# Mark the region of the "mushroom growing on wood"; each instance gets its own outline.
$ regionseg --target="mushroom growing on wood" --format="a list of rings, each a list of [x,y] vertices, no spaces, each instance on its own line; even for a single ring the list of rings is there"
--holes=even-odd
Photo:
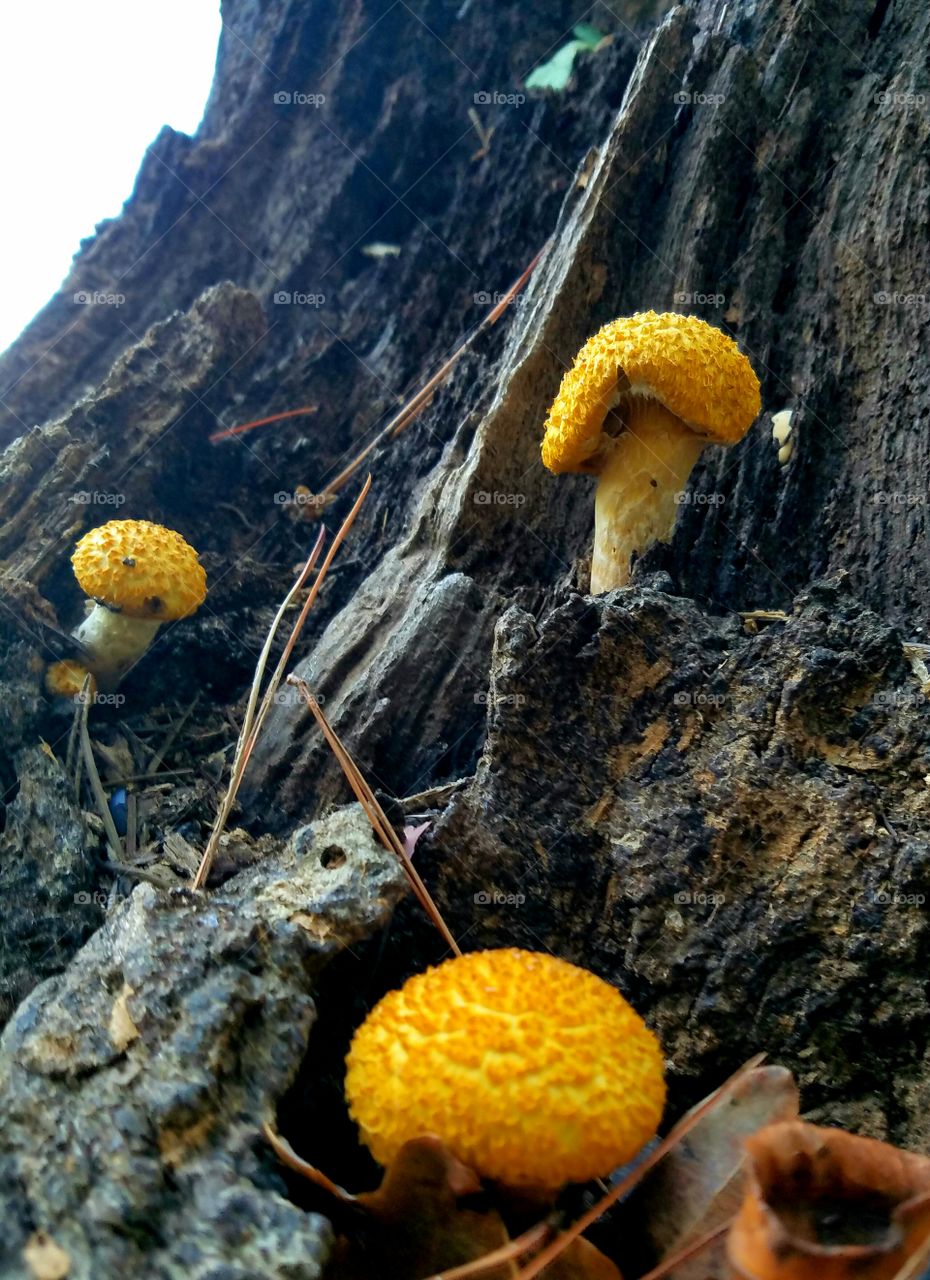
[[[206,595],[206,578],[195,551],[179,533],[145,520],[115,520],[88,532],[78,542],[71,561],[80,587],[93,601],[83,622],[72,633],[84,648],[86,664],[103,687],[114,687],[124,673],[144,654],[162,624],[194,614]]]
[[[86,668],[78,662],[70,659],[63,659],[51,664],[46,671],[45,680],[46,691],[56,697],[74,699],[81,694],[86,677],[90,674],[90,683],[88,687],[89,701],[93,702],[96,692],[96,681]]]
[[[761,409],[759,382],[750,364],[731,338],[695,316],[648,312],[609,322],[585,343],[563,380],[546,422],[541,458],[549,471],[595,473],[599,479],[595,500],[595,538],[591,574],[591,592],[597,595],[629,581],[631,554],[643,551],[652,541],[670,541],[681,493],[701,452],[709,444],[730,445],[740,441]]]
[[[381,1164],[389,1165],[406,1141],[428,1134],[437,1135],[457,1157],[480,1175],[514,1188],[553,1190],[567,1183],[603,1176],[632,1157],[657,1131],[665,1100],[662,1052],[655,1036],[617,990],[590,972],[550,955],[514,949],[466,953],[414,977],[381,1000],[355,1034],[347,1060],[346,1096],[364,1141]]]

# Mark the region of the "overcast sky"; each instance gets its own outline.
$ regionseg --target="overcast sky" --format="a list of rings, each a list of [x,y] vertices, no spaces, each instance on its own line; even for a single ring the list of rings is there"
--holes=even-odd
[[[8,345],[59,286],[82,237],[89,235],[100,220],[117,214],[131,190],[143,153],[164,123],[193,134],[202,115],[211,84],[220,27],[219,0],[162,0],[154,7],[135,0],[13,0],[0,6],[0,146],[3,198],[0,208],[0,351]]]

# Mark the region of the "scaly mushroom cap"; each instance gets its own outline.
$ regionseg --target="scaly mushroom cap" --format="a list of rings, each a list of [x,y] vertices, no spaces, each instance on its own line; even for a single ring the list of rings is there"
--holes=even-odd
[[[64,659],[51,664],[45,673],[45,685],[48,692],[56,697],[73,698],[81,693],[85,678],[89,674],[86,667],[74,660]],[[89,687],[89,696],[92,703],[97,688],[95,679],[92,675]]]
[[[189,616],[202,604],[206,593],[206,576],[195,551],[178,532],[145,520],[115,520],[86,533],[77,544],[72,563],[78,583],[87,595],[131,618],[170,621]]]
[[[514,949],[467,953],[418,975],[380,1001],[356,1033],[347,1060],[346,1097],[363,1139],[381,1165],[389,1165],[405,1141],[427,1134],[437,1134],[460,1160],[482,1175],[513,1187],[551,1188],[604,1175],[633,1156],[656,1132],[665,1100],[662,1052],[655,1036],[616,989],[589,972],[550,955]]]
[[[612,321],[587,340],[564,378],[547,419],[541,457],[546,467],[556,473],[597,469],[594,458],[603,444],[602,428],[606,415],[623,393],[657,399],[696,433],[712,442],[729,445],[741,439],[761,410],[759,382],[749,362],[731,338],[695,316],[650,311]]]

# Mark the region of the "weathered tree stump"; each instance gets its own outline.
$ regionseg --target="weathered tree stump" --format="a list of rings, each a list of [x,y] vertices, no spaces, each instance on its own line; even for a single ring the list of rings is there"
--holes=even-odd
[[[816,1116],[917,1147],[928,1143],[927,995],[930,727],[920,652],[930,600],[927,170],[930,16],[917,6],[764,0],[595,8],[588,18],[613,38],[580,59],[564,93],[525,93],[525,74],[561,42],[575,15],[566,5],[323,3],[228,1],[214,93],[195,139],[164,131],[147,154],[131,201],[84,246],[64,287],[0,361],[0,538],[4,827],[0,873],[8,904],[0,944],[0,1216],[4,1278],[30,1274],[22,1250],[42,1230],[69,1256],[69,1276],[318,1276],[326,1254],[327,1224],[293,1204],[257,1129],[283,1099],[289,1132],[325,1164],[340,1061],[352,1014],[391,983],[441,956],[443,946],[405,899],[362,993],[337,966],[325,980],[320,1015],[334,1032],[305,1056],[323,962],[382,928],[403,891],[395,867],[375,848],[309,715],[287,698],[275,708],[241,791],[235,858],[206,894],[125,882],[99,866],[104,844],[62,767],[70,720],[42,696],[43,664],[65,652],[82,604],[67,561],[76,536],[112,516],[154,518],[177,528],[202,552],[211,590],[199,615],[165,632],[125,685],[125,705],[92,712],[94,733],[115,742],[157,708],[184,724],[185,767],[149,809],[151,854],[169,865],[178,839],[203,847],[262,637],[317,532],[284,502],[299,483],[319,490],[444,359],[551,237],[528,287],[497,325],[481,335],[420,419],[371,459],[375,485],[301,639],[299,667],[374,786],[434,820],[417,862],[463,945],[547,947],[615,981],[659,1030],[671,1064],[671,1110],[678,1112],[756,1049],[794,1069]],[[629,587],[594,600],[584,594],[593,516],[591,480],[549,476],[539,462],[541,424],[567,362],[601,322],[643,308],[689,310],[733,333],[758,369],[766,411],[741,445],[698,464],[671,543],[644,556]],[[342,868],[321,868],[319,837],[298,834],[318,822],[344,823]],[[307,404],[314,414],[211,444],[220,428]],[[793,408],[793,457],[779,463],[769,415]],[[337,1177],[355,1161],[347,1139],[329,1153]],[[350,484],[326,520],[333,526],[358,488]],[[781,621],[743,621],[751,610],[784,611]]]

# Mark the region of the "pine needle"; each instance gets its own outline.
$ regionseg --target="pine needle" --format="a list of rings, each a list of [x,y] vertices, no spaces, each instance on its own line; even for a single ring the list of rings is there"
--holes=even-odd
[[[320,1187],[342,1203],[355,1204],[357,1199],[335,1183],[319,1169],[305,1161],[294,1151],[289,1142],[278,1134],[266,1121],[262,1126],[262,1132],[280,1162],[292,1170]]]
[[[513,1260],[544,1244],[552,1236],[552,1227],[546,1223],[539,1223],[508,1243],[476,1260],[430,1276],[427,1280],[471,1280],[502,1264]]]
[[[639,1280],[659,1280],[675,1271],[678,1267],[698,1254],[729,1231],[734,1219],[730,1218],[722,1224],[714,1228],[695,1240],[689,1243],[672,1255],[662,1260],[654,1269],[642,1276]]]
[[[313,568],[323,544],[325,529],[321,529],[313,548],[297,579],[277,611],[257,663],[251,690],[238,740],[229,783],[218,812],[199,867],[192,885],[192,889],[201,889],[205,884],[249,760],[283,675],[284,670],[310,609],[315,601],[337,550],[351,527],[371,486],[370,474],[356,502],[336,535],[292,630],[257,713],[256,708],[260,688],[275,637],[284,615]]]
[[[286,681],[297,689],[301,698],[311,710],[359,802],[362,806],[376,834],[386,848],[398,857],[415,895],[455,956],[461,956],[461,951],[421,878],[369,785],[347,750],[333,729],[306,682],[291,674]]]
[[[318,496],[322,499],[337,494],[368,456],[383,443],[394,439],[417,418],[430,401],[434,393],[484,330],[494,325],[528,280],[552,240],[548,240],[541,248],[528,266],[489,313],[463,341],[442,365],[374,438],[340,473],[321,490]]]
[[[93,677],[88,673],[84,678],[79,698],[80,702],[78,720],[81,750],[85,768],[98,810],[104,826],[114,859],[118,863],[122,863],[124,859],[123,849],[96,765],[87,725],[89,708],[94,698],[91,690]]]
[[[551,243],[551,238],[540,249],[527,267],[488,314],[460,344],[452,354],[417,392],[410,398],[387,424],[317,496],[320,500],[320,508],[324,507],[326,498],[336,496],[371,453],[382,444],[395,438],[414,421],[429,403],[438,388],[481,333],[495,324],[528,280]],[[294,416],[316,412],[319,406],[312,405],[271,415],[211,434],[209,440],[214,442],[252,430]]]
[[[213,433],[209,436],[209,442],[214,442],[250,431],[261,426],[297,416],[311,414],[318,411],[318,405],[310,405],[304,407],[277,413],[230,428],[226,428],[220,431]]]
[[[722,1101],[748,1073],[764,1062],[765,1054],[758,1054],[742,1066],[721,1086],[685,1115],[664,1139],[625,1177],[569,1228],[559,1236],[518,1273],[514,1280],[532,1280],[563,1253],[566,1247],[623,1197],[630,1193],[668,1152],[674,1148],[699,1120]]]

